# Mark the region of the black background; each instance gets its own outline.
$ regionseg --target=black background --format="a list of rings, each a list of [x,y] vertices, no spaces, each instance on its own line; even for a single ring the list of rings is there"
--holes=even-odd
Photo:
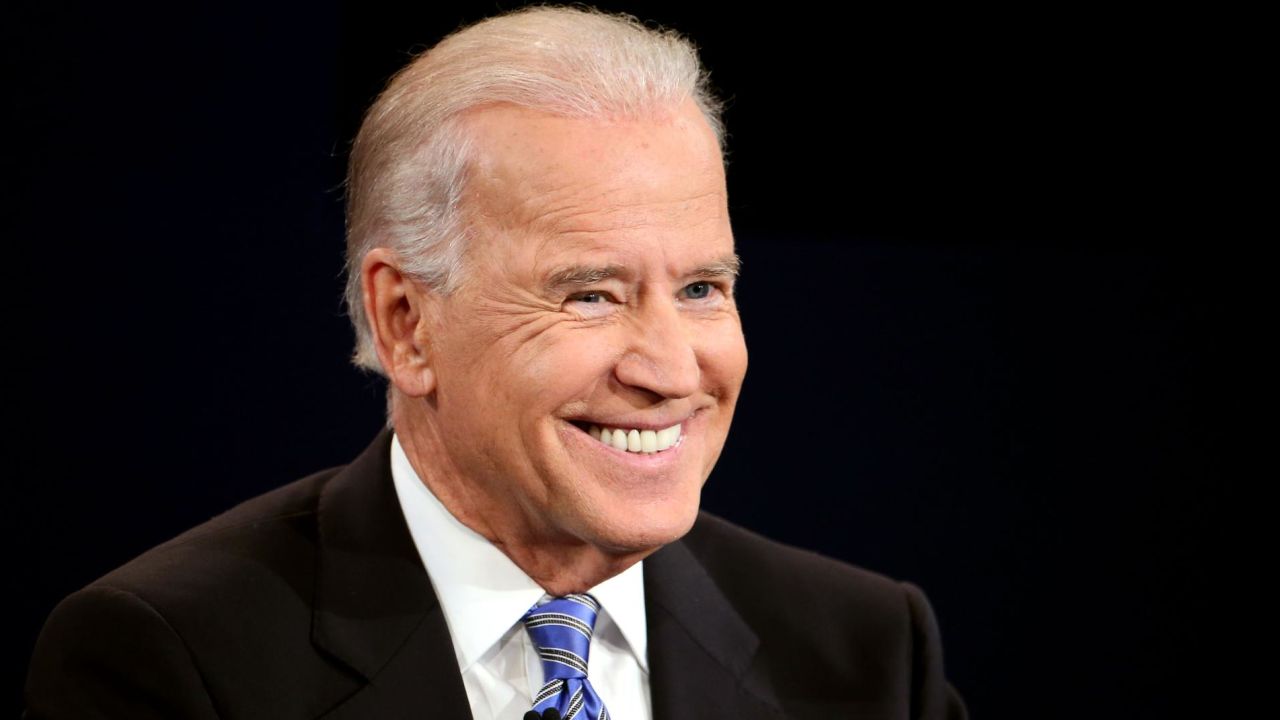
[[[1210,368],[1219,363],[1222,270],[1232,251],[1216,239],[1197,136],[1219,99],[1203,72],[1205,30],[1152,15],[865,8],[837,14],[692,10],[687,3],[601,3],[676,28],[695,39],[728,106],[730,205],[744,270],[739,299],[752,362],[732,435],[704,494],[704,507],[765,533],[923,586],[942,625],[949,675],[977,717],[1185,717],[1223,701],[1211,589],[1227,573],[1213,547],[1226,525],[1218,440],[1224,407],[1209,388]],[[5,644],[11,709],[20,707],[20,679],[42,620],[58,599],[134,555],[246,498],[320,468],[350,461],[382,425],[382,385],[347,365],[352,337],[340,303],[343,242],[341,184],[347,146],[365,107],[394,69],[452,29],[516,3],[327,2],[226,3],[186,9],[63,2],[20,6],[5,30],[12,103],[5,220],[10,281],[10,396],[21,398],[6,523],[22,592],[10,593],[17,636]]]

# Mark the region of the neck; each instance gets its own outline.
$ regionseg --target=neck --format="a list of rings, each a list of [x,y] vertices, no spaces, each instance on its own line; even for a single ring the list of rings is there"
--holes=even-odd
[[[505,488],[490,487],[461,471],[452,460],[431,417],[404,407],[419,404],[411,401],[396,402],[393,417],[397,437],[416,474],[454,518],[493,544],[527,575],[552,596],[585,592],[604,581],[621,573],[653,552],[656,548],[636,550],[602,548],[549,526],[515,500]]]
[[[581,543],[575,546],[552,547],[522,543],[514,543],[497,536],[485,536],[551,596],[558,597],[573,593],[585,593],[602,582],[623,572],[653,551],[634,552],[618,555],[607,554],[594,547]]]

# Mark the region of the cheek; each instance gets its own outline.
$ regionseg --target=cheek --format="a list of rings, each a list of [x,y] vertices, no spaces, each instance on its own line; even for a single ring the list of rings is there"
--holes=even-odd
[[[525,345],[521,349],[512,372],[519,375],[526,390],[534,395],[539,406],[559,407],[571,402],[589,400],[602,381],[606,380],[620,353],[608,333],[595,328],[571,328],[559,333],[549,334]]]
[[[740,325],[735,319],[702,330],[698,354],[701,359],[702,372],[710,390],[720,395],[735,397],[745,375],[748,359],[745,341]]]

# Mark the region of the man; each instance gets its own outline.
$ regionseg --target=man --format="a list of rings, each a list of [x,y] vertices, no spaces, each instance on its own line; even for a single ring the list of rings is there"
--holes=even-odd
[[[353,149],[350,179],[348,299],[357,333],[357,362],[389,379],[389,428],[351,465],[313,475],[249,502],[145,554],[68,598],[53,612],[36,647],[27,689],[29,717],[520,718],[529,710],[595,718],[965,717],[962,703],[943,677],[939,635],[928,604],[917,588],[771,542],[698,512],[700,492],[725,440],[748,361],[733,294],[738,266],[728,217],[718,110],[691,45],[676,36],[590,11],[539,8],[495,18],[454,34],[402,70],[370,110]]]

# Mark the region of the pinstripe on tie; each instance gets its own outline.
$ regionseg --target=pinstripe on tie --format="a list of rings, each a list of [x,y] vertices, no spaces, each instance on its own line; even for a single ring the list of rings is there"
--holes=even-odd
[[[532,608],[522,620],[538,652],[544,672],[544,686],[533,696],[533,710],[540,713],[554,706],[564,720],[605,720],[610,717],[601,700],[587,678],[587,666],[590,641],[600,605],[592,596],[585,594],[571,594]]]

